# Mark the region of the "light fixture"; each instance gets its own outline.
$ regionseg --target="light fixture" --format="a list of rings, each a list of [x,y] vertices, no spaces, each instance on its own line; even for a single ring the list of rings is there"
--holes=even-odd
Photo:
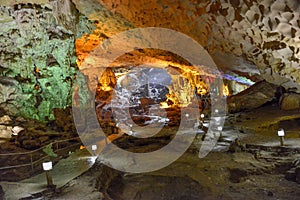
[[[206,116],[202,113],[200,116],[202,119]]]
[[[43,162],[42,165],[43,169],[45,172],[46,173],[47,187],[52,188],[56,186],[53,184],[53,180],[51,175],[50,172],[53,168],[52,163],[51,161],[47,162]]]
[[[97,149],[97,145],[92,145],[91,149],[92,147],[92,151],[96,151]]]
[[[97,152],[98,146],[97,145],[93,145],[92,144],[91,149],[94,155],[92,156],[97,156]],[[105,141],[107,144],[107,139],[105,136]]]
[[[48,171],[52,170],[53,166],[52,168],[52,162],[50,161],[48,162],[46,162],[42,163],[43,169],[44,171]]]
[[[218,131],[220,135],[219,136],[221,140],[222,137],[222,133],[223,127],[222,126],[218,126],[217,128],[217,132]]]
[[[284,139],[285,133],[284,129],[279,129],[278,131],[278,135],[280,139],[280,145],[283,146],[284,146]]]

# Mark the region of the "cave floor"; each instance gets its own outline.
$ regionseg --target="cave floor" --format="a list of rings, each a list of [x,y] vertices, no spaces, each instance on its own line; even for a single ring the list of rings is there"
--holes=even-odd
[[[201,160],[198,155],[202,135],[198,135],[186,153],[173,163],[165,168],[153,172],[137,174],[124,173],[105,166],[98,159],[93,167],[88,170],[83,174],[79,176],[84,170],[79,173],[67,183],[60,184],[56,191],[48,190],[43,192],[27,191],[33,195],[25,199],[120,199],[175,199],[245,199],[299,199],[300,193],[299,186],[296,182],[288,181],[285,177],[286,172],[291,168],[293,161],[300,158],[300,139],[299,135],[300,125],[298,121],[300,115],[300,111],[282,111],[273,106],[269,106],[250,111],[228,116],[223,131],[223,137],[217,144],[213,151]],[[246,147],[246,151],[238,149],[230,152],[228,150],[235,138],[239,138],[242,145]],[[285,146],[281,148],[277,134],[278,128],[285,128],[286,132]],[[31,183],[38,179],[35,177],[18,183],[19,185]],[[60,169],[57,177],[64,178],[65,171]],[[46,186],[44,180],[40,186]],[[14,189],[14,193],[18,193],[18,189]],[[80,155],[75,160],[85,156]]]
[[[50,190],[45,190],[41,193],[41,188],[45,187],[45,178],[44,174],[32,178],[18,183],[17,187],[8,184],[9,188],[2,188],[6,191],[12,194],[7,195],[7,199],[17,199],[26,193],[33,195],[25,199],[54,199],[58,200],[67,199],[150,199],[237,199],[242,199],[246,197],[249,199],[298,199],[300,193],[299,188],[299,184],[289,181],[284,178],[284,173],[295,158],[299,158],[300,154],[294,154],[287,156],[277,155],[273,153],[262,151],[260,158],[255,158],[253,154],[244,152],[229,153],[223,152],[213,152],[203,159],[199,159],[195,152],[195,148],[191,147],[180,159],[168,166],[158,171],[140,174],[130,174],[117,171],[97,163],[89,170],[82,175],[71,180],[62,187],[60,187],[54,191]],[[65,170],[59,170],[54,182],[66,181]],[[103,179],[105,177],[106,186],[99,186],[99,179]],[[74,161],[66,164],[74,165]],[[32,189],[34,188],[39,189],[40,191]]]

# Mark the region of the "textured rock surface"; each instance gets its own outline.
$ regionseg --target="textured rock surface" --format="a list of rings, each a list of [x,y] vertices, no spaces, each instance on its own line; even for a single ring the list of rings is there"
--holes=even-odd
[[[12,1],[5,1],[0,7],[0,77],[0,106],[5,108],[12,114],[16,114],[40,120],[44,120],[53,119],[52,108],[62,108],[70,105],[72,91],[72,87],[76,71],[75,39],[77,34],[80,37],[81,31],[87,32],[88,22],[77,11],[70,1],[54,0],[56,1],[45,1],[35,2],[40,4],[13,4]]]
[[[137,27],[143,27],[154,26],[170,28],[184,33],[190,36],[196,40],[207,49],[214,59],[217,64],[224,69],[228,69],[247,72],[251,75],[258,73],[255,64],[260,72],[261,76],[269,82],[289,88],[296,87],[300,92],[300,75],[299,71],[300,47],[300,22],[299,18],[300,10],[300,5],[298,0],[288,0],[274,1],[266,0],[260,1],[256,0],[252,1],[246,0],[218,0],[214,1],[196,0],[185,1],[177,0],[173,1],[165,0],[158,1],[154,0],[142,0],[138,1],[120,0],[102,0],[111,11],[122,15]]]
[[[299,109],[300,107],[300,94],[292,93],[287,93],[282,96],[281,105],[280,105],[282,110],[290,110]]]
[[[52,108],[62,108],[70,105],[72,87],[76,70],[76,57],[78,66],[101,41],[117,33],[136,27],[160,27],[169,28],[186,34],[201,44],[210,54],[220,68],[242,74],[255,80],[264,80],[300,92],[300,75],[299,71],[300,47],[300,33],[299,24],[300,7],[298,0],[284,0],[276,1],[264,0],[260,1],[236,0],[219,0],[213,1],[203,0],[175,1],[165,0],[142,0],[138,1],[120,0],[72,0],[56,0],[40,0],[36,1],[28,0],[0,0],[0,90],[0,108],[4,107],[13,114],[17,113],[32,118],[42,120],[53,119]],[[157,52],[146,59],[152,62],[154,57],[160,59]],[[163,55],[163,60],[171,55]],[[130,53],[125,58],[130,60]],[[75,53],[75,41],[76,37],[76,49]],[[145,51],[144,55],[150,52]]]
[[[3,199],[4,199],[5,194],[1,186],[0,187],[0,198]]]
[[[296,167],[295,174],[296,178],[296,182],[300,184],[300,167],[298,167],[297,169]]]
[[[273,84],[263,81],[257,83],[251,87],[236,95],[228,98],[228,111],[231,112],[235,112],[257,108],[268,102],[273,100],[275,96],[277,90],[277,86]]]

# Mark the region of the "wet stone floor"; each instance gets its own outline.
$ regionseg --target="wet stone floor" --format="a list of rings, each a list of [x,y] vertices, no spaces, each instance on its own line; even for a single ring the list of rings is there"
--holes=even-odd
[[[268,108],[246,113],[227,116],[225,125],[222,132],[222,136],[212,151],[205,158],[198,158],[199,149],[203,142],[203,134],[200,130],[189,149],[177,160],[164,168],[154,171],[145,173],[128,173],[113,169],[104,165],[100,154],[93,166],[81,175],[71,180],[63,186],[54,190],[46,190],[42,192],[35,193],[23,199],[104,199],[127,200],[162,200],[231,199],[275,199],[300,199],[300,187],[296,172],[300,165],[300,138],[298,132],[300,128],[298,123],[299,113],[283,113],[279,110],[268,112]],[[169,137],[175,129],[171,127],[159,136],[159,143],[151,141],[147,144],[139,141],[130,140],[129,136],[124,136],[116,139],[113,143],[131,151],[146,152],[154,149],[158,149],[167,144],[172,137]],[[276,132],[282,125],[286,130],[285,146],[281,146]],[[131,158],[120,158],[113,155],[111,159],[121,159],[124,166],[135,165]],[[156,160],[146,160],[150,163],[160,161],[158,157]],[[115,152],[107,152],[103,152],[110,156]],[[144,127],[143,131],[150,131]],[[127,140],[132,141],[124,145]],[[263,111],[264,115],[258,115]],[[80,155],[76,159],[81,159]]]

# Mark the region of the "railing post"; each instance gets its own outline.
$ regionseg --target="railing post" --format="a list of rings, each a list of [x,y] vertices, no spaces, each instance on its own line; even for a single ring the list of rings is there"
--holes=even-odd
[[[32,153],[30,153],[30,157],[31,165],[31,169],[33,172],[33,160]]]

